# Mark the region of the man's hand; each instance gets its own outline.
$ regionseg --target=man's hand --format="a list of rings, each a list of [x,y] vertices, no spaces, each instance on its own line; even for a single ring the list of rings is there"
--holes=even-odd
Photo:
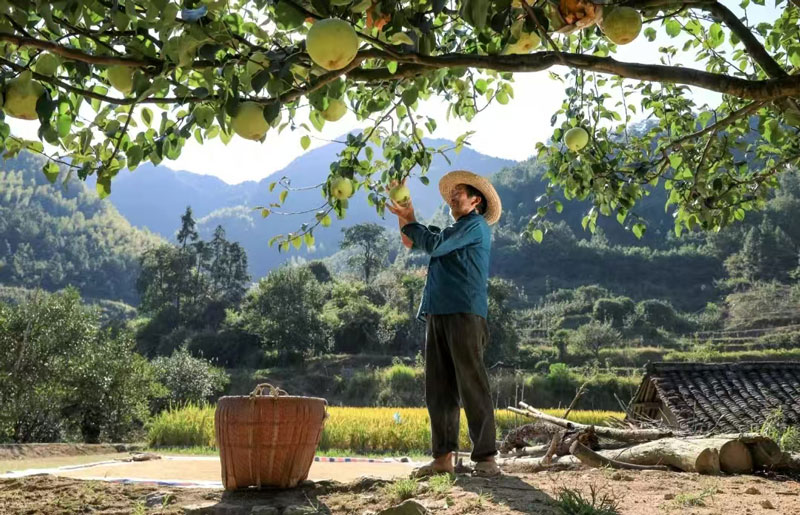
[[[410,198],[405,204],[397,204],[394,200],[390,199],[386,206],[389,211],[397,216],[400,229],[401,229],[401,237],[403,245],[409,249],[413,247],[413,243],[406,235],[402,233],[402,227],[411,222],[416,222],[413,206]],[[398,181],[394,181],[390,185],[390,189],[398,185]],[[402,184],[405,184],[405,179],[403,179]]]

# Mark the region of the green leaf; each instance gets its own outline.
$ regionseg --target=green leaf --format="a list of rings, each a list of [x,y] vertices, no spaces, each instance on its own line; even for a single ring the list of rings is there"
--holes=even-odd
[[[141,114],[142,120],[145,125],[145,126],[150,127],[153,117],[152,111],[148,108],[146,107],[142,109]]]
[[[561,213],[563,210],[563,206],[561,202],[559,201],[554,201],[554,206],[557,213]]]
[[[111,178],[106,176],[102,176],[97,178],[96,189],[100,199],[105,199],[111,192]]]
[[[296,248],[294,249],[300,249],[302,246],[303,241],[301,237],[299,236],[293,236],[291,240],[292,245]]]
[[[541,243],[543,239],[543,232],[542,230],[537,228],[532,231],[532,236],[534,240],[538,243]]]
[[[320,111],[312,110],[309,115],[309,119],[316,130],[321,131],[324,125],[325,121],[322,117]]]
[[[307,247],[313,247],[315,243],[315,240],[312,233],[311,232],[307,232],[304,237],[305,238],[305,242]]]
[[[403,91],[402,96],[402,100],[405,105],[410,106],[414,104],[417,100],[419,92],[416,87],[412,87]]]
[[[55,182],[58,178],[60,171],[60,169],[57,164],[49,160],[43,167],[43,171],[46,177],[51,184]]]
[[[396,73],[398,65],[399,64],[395,61],[389,61],[387,64],[387,68],[390,73],[392,74]]]
[[[397,45],[403,44],[408,45],[414,45],[414,41],[406,34],[402,32],[398,32],[393,34],[389,39],[392,44]]]
[[[279,196],[279,200],[281,204],[283,204],[288,195],[288,190],[282,190]]]
[[[304,151],[305,150],[309,148],[311,142],[310,139],[311,138],[307,135],[303,135],[300,141],[301,145]]]
[[[271,211],[269,209],[265,208],[264,207],[261,211],[261,214],[262,218],[266,218],[270,215]]]
[[[632,230],[635,236],[639,239],[641,239],[644,234],[646,230],[646,226],[641,223],[637,223],[633,226]]]
[[[321,221],[321,225],[324,227],[329,227],[331,224],[331,219],[329,215],[327,214],[326,214],[322,217]]]
[[[682,29],[681,24],[677,21],[673,19],[668,19],[665,24],[667,34],[671,37],[675,37],[680,33]]]

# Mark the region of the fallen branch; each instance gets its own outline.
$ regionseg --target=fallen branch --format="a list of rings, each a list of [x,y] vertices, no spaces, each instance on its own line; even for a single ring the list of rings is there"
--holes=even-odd
[[[590,449],[576,440],[572,444],[570,448],[571,453],[583,463],[589,466],[597,468],[608,467],[616,469],[635,470],[657,470],[666,471],[670,470],[667,466],[661,465],[643,465],[624,462],[612,459],[602,455]]]
[[[593,426],[595,434],[598,436],[626,442],[634,443],[645,442],[673,436],[675,435],[671,430],[661,429],[623,429],[600,426]],[[548,415],[530,406],[523,402],[518,403],[525,410],[520,410],[510,407],[508,409],[513,412],[552,423],[568,429],[579,430],[584,430],[589,428],[590,426],[569,421],[561,418]]]

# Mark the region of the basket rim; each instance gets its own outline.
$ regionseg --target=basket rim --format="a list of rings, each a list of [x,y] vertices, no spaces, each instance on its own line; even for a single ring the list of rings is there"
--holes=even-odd
[[[257,396],[245,395],[231,395],[229,396],[223,396],[218,398],[217,401],[218,402],[224,399],[250,399],[257,400],[261,399],[276,400],[302,400],[322,402],[327,404],[327,400],[319,397],[314,397],[290,395],[283,395],[276,397],[269,395],[261,395]]]

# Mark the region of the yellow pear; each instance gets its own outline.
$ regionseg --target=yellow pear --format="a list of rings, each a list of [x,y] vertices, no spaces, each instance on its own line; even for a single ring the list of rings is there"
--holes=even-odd
[[[262,139],[269,128],[269,124],[264,117],[263,112],[263,108],[260,104],[250,101],[239,104],[237,113],[232,119],[231,126],[235,133],[243,138],[257,141]]]
[[[36,110],[36,105],[39,97],[43,95],[45,90],[43,86],[38,82],[31,79],[31,73],[26,71],[16,78],[11,80],[6,84],[5,97],[3,104],[4,111],[10,116],[21,119],[30,120],[34,120],[38,118]]]
[[[390,198],[397,203],[403,205],[409,202],[411,197],[409,188],[402,184],[391,189],[389,193]]]
[[[61,63],[60,59],[55,55],[46,52],[39,56],[34,67],[35,71],[41,75],[52,76],[56,73],[58,68]]]
[[[609,12],[604,14],[601,29],[609,40],[619,45],[623,45],[631,42],[639,35],[642,25],[642,17],[638,11],[630,7],[615,7]]]
[[[325,120],[333,122],[337,121],[345,115],[347,111],[347,105],[343,100],[339,99],[330,99],[328,107],[325,110],[321,111],[321,115]]]
[[[564,142],[569,149],[575,151],[581,150],[583,148],[588,144],[589,136],[586,130],[581,127],[573,127],[567,131],[564,137]]]
[[[344,20],[333,18],[329,18],[315,22],[309,30],[306,41],[306,49],[311,59],[317,64],[327,70],[338,70],[348,65],[356,56],[359,45],[359,39],[352,25]]]
[[[506,45],[502,52],[503,55],[518,54],[527,54],[539,46],[541,42],[541,38],[535,33],[528,33],[522,32],[516,42],[511,44]]]
[[[354,190],[352,183],[347,177],[337,177],[330,183],[330,192],[333,197],[340,200],[345,200],[352,196]]]
[[[107,71],[107,75],[110,85],[125,95],[129,94],[132,90],[133,84],[133,78],[134,68],[129,66],[121,65],[117,65],[110,67]]]

